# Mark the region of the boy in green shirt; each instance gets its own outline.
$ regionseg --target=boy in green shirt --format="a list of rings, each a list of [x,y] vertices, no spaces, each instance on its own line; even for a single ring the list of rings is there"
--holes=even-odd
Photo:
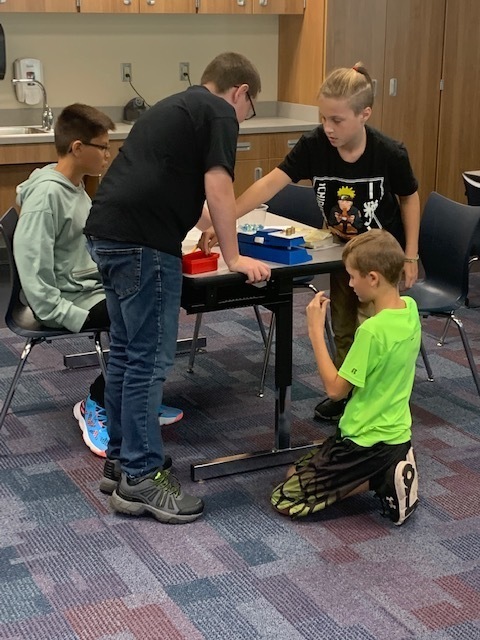
[[[421,329],[417,307],[413,299],[399,296],[398,284],[404,265],[405,255],[397,240],[385,230],[371,230],[352,239],[345,247],[343,259],[352,287],[361,303],[373,303],[376,313],[357,328],[354,341],[339,371],[330,358],[324,336],[324,324],[329,301],[321,291],[307,307],[308,329],[321,379],[329,397],[335,401],[345,398],[352,392],[336,434],[302,458],[288,472],[286,481],[275,488],[270,499],[279,512],[296,518],[319,511],[339,500],[358,493],[374,490],[381,499],[386,513],[395,524],[401,525],[418,506],[418,478],[411,441],[411,417],[409,402],[414,380],[416,361],[421,343]]]

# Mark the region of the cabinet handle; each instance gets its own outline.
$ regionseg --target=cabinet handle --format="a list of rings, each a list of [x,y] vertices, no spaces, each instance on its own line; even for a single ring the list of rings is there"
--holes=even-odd
[[[251,143],[249,142],[238,142],[237,145],[237,151],[250,151],[251,149]]]
[[[292,148],[297,144],[298,140],[299,139],[289,139],[291,140],[287,140],[287,146],[288,148]]]
[[[377,79],[372,79],[372,84],[373,96],[375,97],[377,94]]]
[[[237,0],[237,5],[240,6],[245,6],[245,0]]]
[[[268,6],[268,0],[259,0],[259,5],[264,7]]]
[[[147,5],[151,5],[149,6],[155,5],[155,0],[147,0]]]
[[[123,0],[124,5],[131,5],[131,0]]]
[[[389,82],[389,95],[393,97],[395,97],[397,94],[397,78],[391,78]]]
[[[257,181],[263,177],[263,171],[262,167],[256,167],[254,171],[254,180]]]

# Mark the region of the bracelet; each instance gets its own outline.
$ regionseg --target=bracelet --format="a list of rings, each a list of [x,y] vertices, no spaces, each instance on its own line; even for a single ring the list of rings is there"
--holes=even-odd
[[[419,261],[419,257],[417,253],[417,256],[413,258],[407,258],[407,256],[404,260],[405,263],[415,263]]]

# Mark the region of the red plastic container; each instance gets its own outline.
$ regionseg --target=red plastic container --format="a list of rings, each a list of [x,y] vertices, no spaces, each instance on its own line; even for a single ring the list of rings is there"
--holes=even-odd
[[[209,256],[202,251],[196,251],[182,256],[182,272],[188,274],[197,274],[217,270],[219,254],[213,251]]]

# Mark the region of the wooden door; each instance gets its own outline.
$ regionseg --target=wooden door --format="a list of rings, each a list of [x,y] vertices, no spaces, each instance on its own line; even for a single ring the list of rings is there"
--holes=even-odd
[[[461,175],[463,171],[480,169],[480,119],[479,115],[480,95],[480,51],[479,42],[480,2],[476,0],[447,0],[443,77],[444,87],[441,98],[437,174],[437,183],[436,190],[447,197],[460,202],[466,202],[465,192]]]
[[[80,0],[80,11],[83,13],[139,13],[139,0]]]
[[[304,14],[304,0],[253,0],[253,14]],[[315,2],[319,0],[309,0]]]
[[[0,12],[77,12],[76,0],[0,0]]]
[[[177,14],[188,13],[196,13],[195,0],[138,0],[140,13],[179,13]]]
[[[252,14],[252,2],[255,0],[199,0],[199,4],[198,13],[203,14]]]
[[[445,0],[388,0],[387,9],[387,16],[382,124],[381,128],[384,133],[405,143],[418,181],[421,200],[423,204],[429,193],[435,189],[437,145],[440,99],[440,87],[442,63],[445,14]]]
[[[368,124],[379,129],[382,122],[383,87],[387,6],[387,0],[328,0],[326,14],[325,69],[326,76],[331,70],[340,67],[351,67],[357,62],[362,62],[371,76],[375,87],[375,96],[373,112]]]

